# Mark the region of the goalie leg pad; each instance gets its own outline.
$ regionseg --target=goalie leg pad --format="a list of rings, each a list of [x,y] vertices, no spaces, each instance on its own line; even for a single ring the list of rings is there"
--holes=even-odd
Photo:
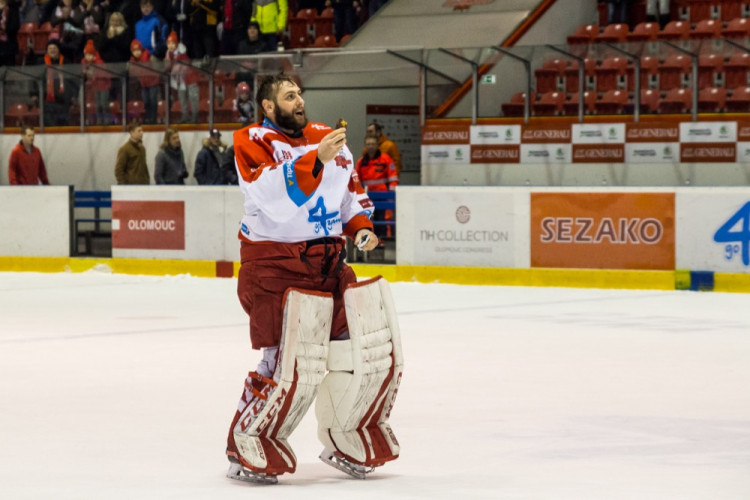
[[[253,372],[249,375],[246,391],[232,425],[227,452],[231,461],[235,460],[248,469],[261,474],[275,475],[296,470],[296,456],[286,440],[299,423],[315,398],[319,386],[325,374],[333,309],[333,301],[330,294],[289,288],[285,294],[284,317],[279,355],[272,379],[263,377]]]
[[[387,421],[394,403],[403,371],[403,355],[398,324],[391,294],[386,281],[379,277],[372,280],[350,285],[344,293],[344,298],[350,339],[331,342],[328,361],[329,373],[321,384],[316,404],[316,414],[318,421],[318,437],[327,449],[338,452],[347,460],[355,464],[366,466],[378,466],[399,456],[399,445]]]

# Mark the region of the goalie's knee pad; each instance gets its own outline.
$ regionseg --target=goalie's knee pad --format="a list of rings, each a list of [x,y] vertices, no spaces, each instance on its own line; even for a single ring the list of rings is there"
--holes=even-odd
[[[348,286],[344,296],[350,339],[330,342],[328,365],[330,371],[321,384],[316,404],[316,414],[318,421],[318,437],[328,450],[340,452],[348,460],[359,465],[376,466],[399,457],[399,445],[388,423],[388,418],[396,397],[403,370],[403,357],[397,320],[392,298],[386,281],[380,277]]]
[[[330,294],[293,289],[289,289],[285,295],[284,318],[277,362],[271,378],[251,372],[247,380],[245,393],[230,430],[227,453],[231,461],[235,460],[252,471],[272,475],[296,471],[296,457],[286,439],[297,426],[315,398],[318,388],[325,374],[333,307],[333,301]]]

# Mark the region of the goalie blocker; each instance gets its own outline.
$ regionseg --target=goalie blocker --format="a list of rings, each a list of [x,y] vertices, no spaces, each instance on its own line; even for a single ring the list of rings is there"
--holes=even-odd
[[[284,318],[281,343],[272,379],[250,372],[245,392],[230,430],[227,453],[233,464],[228,474],[231,478],[253,482],[276,483],[276,476],[296,469],[296,456],[286,440],[299,423],[317,394],[318,437],[326,448],[321,456],[335,457],[335,462],[323,459],[333,466],[361,478],[374,467],[399,457],[399,445],[387,421],[395,400],[403,368],[403,358],[395,310],[387,282],[380,277],[351,285],[343,293],[350,339],[329,341],[333,304],[330,294],[291,289],[285,294]]]

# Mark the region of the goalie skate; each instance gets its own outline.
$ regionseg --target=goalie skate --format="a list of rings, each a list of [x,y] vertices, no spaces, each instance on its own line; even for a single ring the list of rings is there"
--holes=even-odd
[[[333,452],[325,448],[318,457],[325,463],[357,479],[366,479],[367,474],[371,473],[374,469],[373,467],[364,466],[352,463],[339,453]]]
[[[276,475],[271,475],[259,473],[250,470],[237,463],[231,463],[227,475],[228,478],[256,484],[277,484],[278,480]]]

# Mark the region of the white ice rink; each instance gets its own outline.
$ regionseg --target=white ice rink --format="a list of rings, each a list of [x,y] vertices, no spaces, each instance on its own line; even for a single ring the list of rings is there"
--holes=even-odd
[[[277,486],[256,486],[226,480],[225,438],[247,372],[260,356],[249,348],[247,320],[235,297],[235,280],[114,275],[99,271],[80,274],[0,273],[0,499],[19,499],[404,499],[750,499],[750,295],[710,293],[453,286],[392,283],[406,356],[405,374],[390,422],[403,447],[400,459],[379,469],[367,481],[354,480],[320,462],[312,410],[290,439],[299,461],[296,474],[282,476]]]

